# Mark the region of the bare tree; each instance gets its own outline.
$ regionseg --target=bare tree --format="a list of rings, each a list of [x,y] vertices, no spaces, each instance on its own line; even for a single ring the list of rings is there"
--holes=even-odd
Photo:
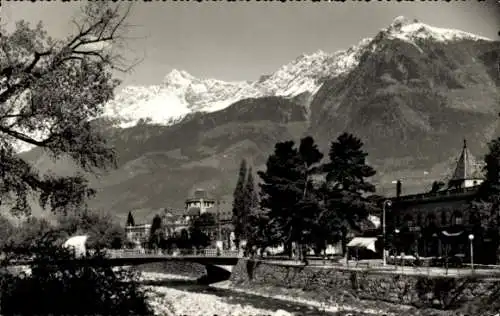
[[[63,40],[50,38],[40,22],[35,28],[23,21],[18,22],[14,31],[9,33],[0,26],[0,197],[3,202],[8,201],[14,214],[29,214],[31,210],[28,200],[31,195],[38,198],[43,207],[49,207],[54,211],[83,206],[87,198],[95,193],[81,173],[68,177],[58,177],[54,175],[43,175],[17,154],[21,146],[40,147],[54,159],[69,156],[85,173],[116,165],[115,152],[108,144],[93,120],[103,114],[104,104],[113,97],[113,92],[119,83],[113,76],[113,71],[127,71],[123,57],[116,50],[123,42],[126,26],[125,22],[132,6],[119,6],[109,0],[86,5],[79,19],[73,21],[77,31]]]

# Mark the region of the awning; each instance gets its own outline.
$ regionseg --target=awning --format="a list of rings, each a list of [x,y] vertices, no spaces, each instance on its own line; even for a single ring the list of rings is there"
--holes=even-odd
[[[347,247],[351,247],[364,248],[368,249],[374,252],[376,252],[375,244],[377,240],[377,238],[371,237],[354,237],[347,245]]]
[[[443,230],[442,233],[444,236],[451,237],[455,237],[459,236],[464,232],[462,231],[455,233],[450,233],[446,231]]]

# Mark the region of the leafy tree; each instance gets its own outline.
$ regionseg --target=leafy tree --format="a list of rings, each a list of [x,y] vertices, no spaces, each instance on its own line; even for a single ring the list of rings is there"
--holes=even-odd
[[[238,243],[243,236],[244,229],[242,217],[245,212],[246,205],[245,204],[245,182],[247,175],[247,164],[245,159],[243,159],[240,165],[239,174],[237,184],[235,190],[233,194],[233,215],[232,220],[234,228],[235,236]]]
[[[14,226],[9,219],[8,219],[4,216],[0,216],[0,251],[3,250],[6,245],[8,245],[11,240],[13,235],[16,230]]]
[[[59,221],[58,230],[65,233],[65,238],[75,235],[88,235],[89,237],[87,244],[89,248],[96,249],[102,249],[106,248],[117,249],[121,248],[125,243],[126,238],[124,229],[115,221],[113,219],[110,214],[104,213],[100,213],[93,211],[85,211],[80,213],[72,213],[65,215],[59,217]]]
[[[484,159],[485,164],[484,168],[485,174],[485,179],[483,187],[487,188],[495,193],[500,190],[500,138],[497,138],[489,143],[488,146],[489,150]]]
[[[165,239],[165,233],[163,227],[162,218],[157,214],[153,218],[150,230],[149,245],[150,248],[160,248]]]
[[[54,226],[47,220],[43,218],[29,217],[28,219],[20,223],[19,226],[14,229],[10,238],[8,242],[8,249],[12,251],[17,253],[25,249],[31,249],[35,247],[41,240],[45,240],[49,236],[53,236],[57,234],[60,238],[62,234],[56,232]]]
[[[89,186],[82,173],[64,177],[51,174],[43,175],[15,153],[21,147],[38,147],[55,159],[70,158],[85,172],[115,166],[115,152],[107,143],[98,126],[91,121],[103,113],[104,104],[113,97],[113,91],[119,82],[112,75],[112,70],[123,70],[124,60],[111,47],[119,47],[123,39],[122,34],[130,6],[124,11],[121,7],[109,2],[89,3],[84,9],[83,16],[74,21],[76,32],[62,40],[50,38],[41,23],[34,27],[24,21],[18,22],[11,33],[0,27],[0,160],[2,164],[0,171],[0,195],[4,204],[15,214],[29,214],[31,209],[28,199],[31,192],[38,196],[41,205],[55,211],[81,208],[87,198],[95,193]]]
[[[212,213],[205,212],[198,217],[194,219],[190,226],[189,230],[190,230],[189,234],[190,236],[191,244],[196,247],[207,247],[210,243],[210,239],[209,232],[213,231],[216,227],[216,219]]]
[[[485,180],[481,185],[475,198],[470,205],[471,218],[474,223],[474,235],[484,237],[488,235],[493,239],[497,246],[497,257],[499,254],[498,245],[500,245],[500,137],[488,143],[489,150],[484,159],[484,166]]]
[[[84,176],[88,172],[93,172],[115,166],[116,158],[114,150],[107,143],[99,124],[94,120],[103,113],[104,104],[113,97],[113,91],[119,82],[113,78],[113,70],[123,70],[123,59],[116,53],[123,40],[122,32],[125,28],[125,22],[131,7],[124,8],[111,2],[94,2],[85,6],[81,18],[74,21],[75,32],[62,40],[50,38],[41,23],[34,27],[25,22],[18,22],[11,33],[0,26],[0,162],[0,199],[3,205],[16,215],[31,215],[30,197],[35,197],[43,208],[62,213],[85,210],[87,198],[95,193]],[[19,230],[25,247],[8,246],[4,251],[10,257],[35,256],[36,261],[32,268],[32,274],[24,277],[3,272],[0,287],[1,296],[0,307],[4,315],[152,315],[144,294],[135,282],[123,282],[128,276],[112,273],[107,269],[95,267],[72,267],[58,265],[55,260],[68,258],[69,253],[62,250],[57,244],[61,237],[53,227],[43,220],[29,219],[25,225],[34,229]],[[49,173],[43,174],[17,154],[19,148],[37,147],[54,159],[71,159],[81,171],[67,177]],[[29,304],[18,304],[27,297],[31,298]],[[37,240],[33,238],[35,232],[39,232]]]
[[[375,210],[374,202],[368,201],[365,194],[375,192],[375,186],[366,180],[375,175],[376,171],[370,166],[366,164],[367,153],[362,150],[363,145],[362,141],[351,134],[343,133],[337,139],[331,143],[329,154],[329,162],[323,164],[322,169],[326,174],[326,182],[322,189],[323,193],[325,211],[323,217],[328,230],[333,233],[330,238],[341,240],[343,251],[346,252],[346,240],[349,231],[355,230],[360,228],[359,224],[367,217],[370,210]]]
[[[135,221],[133,216],[131,212],[128,213],[128,214],[126,226],[135,226]]]
[[[26,250],[25,255],[30,257],[34,256],[34,262],[31,266],[31,275],[16,275],[4,271],[0,276],[0,293],[2,298],[0,305],[3,315],[131,315],[153,315],[154,313],[148,305],[146,297],[147,292],[137,286],[138,276],[133,271],[120,270],[113,273],[106,265],[96,266],[74,266],[57,262],[56,259],[71,259],[71,252],[56,245],[54,240],[47,239],[36,246]],[[97,253],[91,258],[95,260],[103,260],[101,254]],[[30,297],[29,304],[22,304],[26,297]],[[133,282],[123,282],[123,280],[130,280]]]

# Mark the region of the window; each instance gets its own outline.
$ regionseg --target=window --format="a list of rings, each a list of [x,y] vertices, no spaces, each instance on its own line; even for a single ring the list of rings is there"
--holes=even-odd
[[[417,226],[422,226],[423,222],[422,214],[420,212],[417,216]]]
[[[462,225],[463,222],[462,213],[458,211],[456,211],[455,213],[454,211],[453,218],[453,224],[456,225]]]
[[[413,217],[410,215],[405,215],[404,219],[404,223],[410,228],[414,226],[415,225]]]
[[[448,223],[447,216],[445,211],[444,210],[441,214],[441,225],[446,226]]]

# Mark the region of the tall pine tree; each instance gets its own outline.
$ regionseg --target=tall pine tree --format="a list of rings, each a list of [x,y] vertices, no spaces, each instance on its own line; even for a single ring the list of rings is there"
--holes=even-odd
[[[294,234],[296,227],[294,227],[294,216],[295,207],[302,198],[303,194],[303,190],[298,184],[303,178],[300,168],[301,164],[298,152],[293,141],[277,143],[273,154],[269,156],[266,165],[266,171],[259,171],[258,174],[263,182],[259,184],[261,191],[261,208],[268,211],[269,221],[266,233],[267,242],[271,245],[276,245],[283,244],[286,252],[290,255],[292,254],[292,245]]]
[[[128,215],[126,226],[135,226],[135,221],[133,216],[131,212],[129,212]]]
[[[149,244],[150,248],[157,249],[155,248],[160,248],[164,241],[165,237],[162,218],[157,214],[153,218],[150,230]]]
[[[370,166],[366,164],[367,153],[362,149],[363,145],[362,141],[351,134],[347,133],[343,133],[337,139],[331,143],[329,154],[329,162],[322,166],[323,171],[326,172],[326,182],[323,188],[324,192],[326,214],[324,214],[325,222],[329,224],[326,230],[334,233],[336,238],[342,240],[342,246],[344,253],[346,250],[346,243],[348,232],[360,228],[360,223],[367,218],[370,209],[374,207],[372,202],[366,199],[365,193],[375,192],[375,187],[366,179],[375,175],[376,171]]]
[[[237,184],[235,190],[233,194],[233,212],[232,221],[233,223],[236,242],[238,244],[242,238],[243,230],[241,216],[244,212],[245,204],[245,183],[247,176],[247,164],[245,158],[241,162],[239,172]]]
[[[301,249],[300,254],[305,261],[306,245],[310,245],[316,242],[314,239],[317,224],[317,219],[321,211],[321,208],[314,189],[312,179],[313,176],[319,173],[320,169],[318,165],[323,157],[323,153],[320,152],[313,138],[309,136],[302,138],[299,147],[299,154],[302,165],[301,169],[303,180],[302,186],[303,188],[303,194],[302,199],[298,204],[296,208],[297,217],[296,218],[299,222],[296,226],[300,225],[301,227],[295,239],[295,241],[299,243]]]
[[[293,241],[301,244],[310,243],[309,237],[313,228],[314,218],[319,211],[319,207],[310,190],[311,186],[311,177],[316,171],[315,165],[321,160],[323,155],[319,151],[312,137],[303,138],[297,150],[293,141],[289,141],[276,144],[274,153],[268,159],[266,165],[267,169],[258,173],[263,181],[260,185],[261,191],[261,207],[268,210],[269,223],[266,228],[266,236],[270,244],[284,243],[286,253],[291,254]]]
[[[243,235],[248,242],[252,239],[252,235],[254,231],[252,227],[251,218],[256,211],[259,205],[259,200],[254,181],[253,172],[252,167],[249,167],[247,172],[248,176],[245,184],[244,191],[244,207],[242,208],[241,219],[243,231]]]

